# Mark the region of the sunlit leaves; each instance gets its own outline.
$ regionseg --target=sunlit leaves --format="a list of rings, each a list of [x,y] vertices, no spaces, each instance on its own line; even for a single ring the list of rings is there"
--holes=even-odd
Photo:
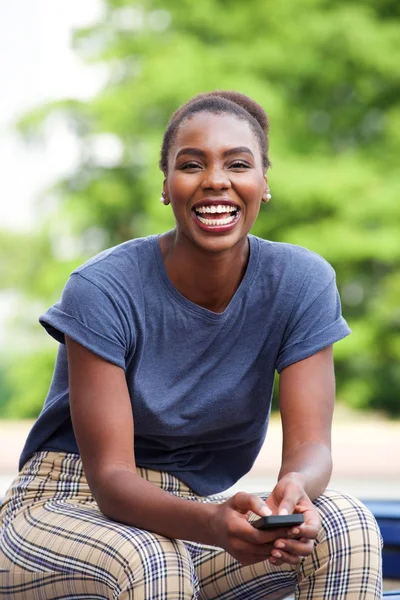
[[[345,312],[354,334],[337,346],[338,395],[354,406],[380,408],[399,415],[400,375],[399,280],[400,260],[400,181],[398,164],[400,151],[400,68],[399,3],[395,0],[338,0],[334,3],[327,0],[247,0],[205,0],[197,3],[190,0],[107,0],[103,20],[94,26],[75,33],[74,49],[89,63],[103,65],[107,74],[103,90],[90,103],[70,99],[37,109],[22,119],[20,127],[27,139],[35,139],[56,118],[65,120],[78,139],[81,159],[77,170],[51,188],[55,206],[43,220],[43,229],[29,240],[7,239],[11,264],[0,267],[0,284],[21,289],[26,296],[51,303],[60,291],[70,268],[99,249],[135,236],[163,231],[173,225],[171,211],[158,202],[164,177],[157,168],[163,129],[173,111],[195,93],[218,88],[236,89],[252,96],[266,108],[271,120],[270,155],[273,167],[268,174],[272,195],[271,203],[262,209],[253,232],[263,237],[303,245],[323,255],[335,266]],[[27,401],[38,407],[44,392],[38,383],[36,399]],[[20,250],[29,243],[28,256]],[[19,374],[23,381],[28,371]]]

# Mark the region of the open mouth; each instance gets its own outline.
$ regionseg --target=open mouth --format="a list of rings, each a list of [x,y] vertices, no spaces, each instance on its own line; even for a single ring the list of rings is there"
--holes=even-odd
[[[240,207],[230,203],[216,204],[205,203],[196,205],[193,209],[194,216],[199,225],[202,225],[202,229],[213,229],[211,230],[221,229],[225,230],[236,224],[240,216]]]

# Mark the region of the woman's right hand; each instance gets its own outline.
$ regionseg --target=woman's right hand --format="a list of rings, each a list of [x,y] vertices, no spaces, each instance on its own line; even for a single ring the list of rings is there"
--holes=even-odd
[[[271,556],[271,552],[274,548],[274,540],[287,536],[287,528],[282,528],[266,531],[259,530],[253,527],[248,519],[252,512],[260,516],[266,516],[271,514],[270,510],[262,499],[258,497],[245,492],[239,492],[223,503],[215,505],[215,509],[210,521],[211,533],[214,545],[224,549],[244,566],[267,560]]]

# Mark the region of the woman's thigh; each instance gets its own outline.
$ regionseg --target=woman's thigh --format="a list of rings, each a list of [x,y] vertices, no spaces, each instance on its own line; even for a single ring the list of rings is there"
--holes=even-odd
[[[25,507],[4,529],[0,546],[0,597],[5,600],[38,600],[58,598],[117,599],[124,600],[131,598],[138,600],[158,599],[184,600],[192,597],[197,584],[189,553],[182,542],[170,539],[109,520],[99,510],[95,503],[80,503],[69,500],[50,500]]]
[[[79,455],[44,451],[34,455],[24,467],[8,491],[0,513],[0,598],[4,600],[91,599],[97,599],[174,600],[185,600],[193,597],[196,592],[197,581],[190,555],[183,542],[171,539],[110,520],[102,514],[90,491]],[[142,475],[168,490],[177,488],[177,479],[155,472],[143,471]]]

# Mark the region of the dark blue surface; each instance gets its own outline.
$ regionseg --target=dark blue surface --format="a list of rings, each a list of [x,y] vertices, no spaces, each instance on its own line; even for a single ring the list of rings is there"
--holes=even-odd
[[[363,500],[364,504],[371,510],[377,520],[384,541],[383,556],[383,577],[389,579],[400,579],[400,501],[391,501]],[[400,596],[392,596],[400,599]]]
[[[375,517],[393,519],[400,519],[400,500],[363,500],[364,504],[372,511]]]

